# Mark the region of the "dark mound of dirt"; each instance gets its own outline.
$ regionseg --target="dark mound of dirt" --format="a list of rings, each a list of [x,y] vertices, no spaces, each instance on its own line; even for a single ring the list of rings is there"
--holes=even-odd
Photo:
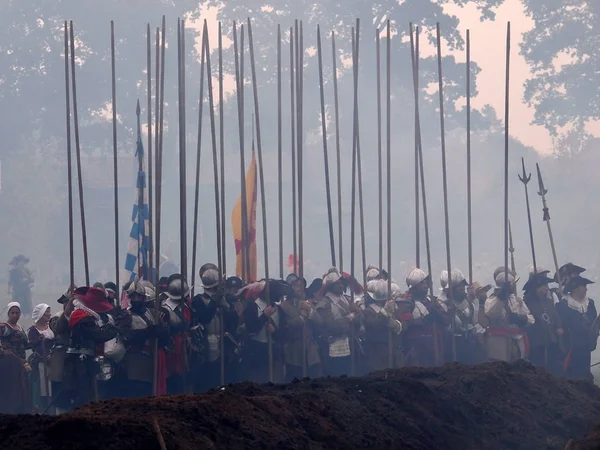
[[[177,396],[101,402],[60,417],[20,416],[0,416],[0,441],[6,449],[160,449],[152,423],[156,417],[168,449],[230,448],[295,449],[399,448],[410,449],[563,449],[570,437],[585,435],[600,419],[600,389],[585,381],[569,381],[557,379],[525,362],[512,364],[491,363],[473,367],[451,364],[438,368],[410,368],[373,374],[363,378],[305,380],[286,385],[258,385],[246,383],[231,386],[203,395]]]
[[[565,448],[565,450],[596,450],[600,449],[600,424],[588,435],[581,439],[577,440],[571,440]]]

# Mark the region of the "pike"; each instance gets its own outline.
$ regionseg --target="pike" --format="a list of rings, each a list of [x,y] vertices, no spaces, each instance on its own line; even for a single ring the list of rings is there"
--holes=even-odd
[[[297,121],[297,172],[298,202],[298,247],[299,273],[300,277],[304,277],[304,243],[303,220],[303,147],[304,142],[303,123],[303,71],[304,59],[303,22],[300,20],[296,43],[297,45],[296,59],[297,61],[297,80],[296,87],[297,97],[296,101],[297,113],[296,117]]]
[[[223,250],[222,246],[224,241],[221,234],[222,230],[221,223],[222,218],[220,209],[219,190],[219,170],[216,131],[214,99],[210,53],[210,47],[207,22],[205,18],[203,33],[203,52],[206,57],[206,74],[208,85],[209,108],[213,157],[213,169],[214,185],[215,205],[216,227],[218,266],[222,274],[224,273],[222,268],[223,262]],[[220,334],[219,338],[220,364],[220,384],[223,385],[225,380],[224,349],[224,331],[223,308],[219,306],[219,328]]]
[[[558,279],[559,291],[561,298],[563,293],[562,278],[560,273],[553,235],[550,220],[549,208],[548,208],[546,200],[546,195],[548,191],[545,187],[542,177],[541,171],[538,163],[536,163],[537,175],[538,179],[539,189],[538,195],[540,195],[542,200],[543,208],[543,221],[545,221],[547,226],[549,237],[553,258],[554,263]]]
[[[248,16],[247,23],[248,27],[249,45],[250,54],[254,104],[254,109],[256,117],[256,126],[253,132],[256,131],[256,143],[259,166],[259,181],[261,197],[261,206],[263,231],[264,261],[265,279],[269,280],[268,242],[267,215],[265,191],[264,173],[260,119],[260,115],[256,69],[253,37],[251,20]],[[270,382],[274,382],[273,345],[271,334],[267,330],[268,342],[268,373]],[[270,290],[267,287],[267,303],[271,305]]]
[[[241,193],[242,225],[241,259],[242,261],[242,278],[245,282],[249,282],[249,259],[247,241],[247,208],[246,187],[245,168],[244,115],[243,92],[244,81],[243,78],[243,38],[244,36],[242,23],[240,32],[241,38],[241,55],[238,49],[238,38],[236,22],[234,20],[233,25],[234,57],[235,65],[237,103],[238,109],[238,124],[240,155],[240,171]]]
[[[423,219],[425,235],[426,252],[428,269],[428,274],[432,273],[430,241],[426,190],[422,149],[419,101],[419,29],[417,26],[413,38],[412,24],[410,24],[411,55],[413,72],[413,90],[415,101],[415,123],[419,162],[419,176],[421,187],[421,194],[423,209]],[[436,363],[440,361],[439,341],[434,339],[434,355]],[[430,295],[433,297],[433,284],[429,282]],[[433,323],[434,336],[437,336],[437,325]]]
[[[114,21],[111,21],[111,76],[112,98],[112,121],[113,143],[113,169],[114,191],[114,219],[115,241],[115,280],[117,288],[120,288],[119,271],[119,239],[118,188],[118,169],[117,134],[117,110],[116,87],[116,69],[115,42]],[[120,296],[117,294],[117,301],[120,305]]]
[[[383,210],[382,161],[382,122],[381,99],[381,61],[380,38],[380,29],[376,28],[376,58],[377,104],[377,144],[378,166],[378,195],[379,243],[379,268],[383,268]]]
[[[531,174],[527,174],[524,163],[524,158],[522,158],[522,176],[518,175],[519,180],[523,183],[524,187],[526,203],[529,231],[531,250],[533,263],[534,273],[537,273],[537,264],[535,250],[533,233],[530,206],[529,198],[528,193],[528,189],[527,185],[531,179]]]
[[[294,273],[298,272],[297,261],[297,223],[296,184],[296,117],[295,94],[295,53],[297,53],[297,36],[298,28],[296,20],[295,29],[290,26],[290,93],[291,143],[291,159],[292,181],[292,233],[293,267]]]
[[[72,175],[72,160],[71,137],[70,87],[69,64],[69,43],[68,24],[65,20],[64,25],[65,78],[66,119],[67,165],[68,204],[69,244],[69,266],[70,282],[69,286],[72,290],[75,286],[74,279],[74,234],[73,211],[73,198]]]
[[[199,193],[201,162],[201,153],[203,114],[204,92],[205,63],[206,59],[205,36],[204,31],[202,35],[201,48],[200,75],[199,97],[198,110],[198,123],[196,161],[195,187],[194,206],[194,212],[192,234],[192,268],[191,273],[193,278],[195,278],[196,270],[197,251],[198,231]],[[192,287],[192,297],[193,295],[193,285]]]
[[[339,265],[339,270],[343,272],[343,248],[342,203],[341,172],[341,153],[339,123],[339,102],[338,87],[337,64],[337,58],[335,40],[335,32],[332,31],[331,40],[332,38],[332,57],[333,77],[334,99],[335,130],[336,140],[336,152],[337,174],[337,190],[338,212],[338,243],[339,257],[338,261]]]
[[[386,26],[387,35],[386,50],[386,151],[387,199],[387,255],[388,277],[388,297],[392,298],[391,255],[391,243],[392,239],[391,224],[391,206],[392,202],[391,179],[391,24],[388,18]],[[393,367],[394,363],[392,332],[388,329],[388,366]]]
[[[323,151],[324,160],[325,180],[326,198],[328,218],[331,259],[331,265],[335,267],[336,265],[336,258],[334,234],[331,198],[329,166],[327,139],[327,133],[325,107],[323,71],[322,50],[320,26],[317,24],[317,52],[318,58],[319,80],[320,96],[321,116]]]
[[[221,249],[222,267],[220,267],[222,274],[227,274],[227,260],[226,255],[227,243],[225,226],[226,222],[225,211],[226,206],[225,201],[225,157],[224,134],[224,119],[225,115],[224,110],[224,81],[223,62],[222,25],[219,20],[218,27],[218,44],[219,74],[218,82],[219,94],[219,133],[220,159],[221,163],[220,167],[221,197],[221,239],[222,237]],[[224,364],[223,358],[221,358],[221,365]],[[222,336],[221,346],[224,340]]]
[[[444,203],[445,232],[446,248],[446,257],[448,281],[449,304],[453,305],[452,283],[452,272],[450,246],[449,216],[447,182],[446,163],[445,131],[444,118],[444,110],[442,62],[441,57],[441,40],[440,25],[438,21],[436,25],[437,60],[438,70],[438,87],[439,95],[440,117],[441,140],[442,160],[443,189]],[[453,361],[457,361],[456,360],[455,320],[452,320],[452,353]]]
[[[160,294],[160,245],[161,223],[162,176],[162,154],[164,122],[164,90],[166,35],[165,31],[166,27],[166,20],[164,15],[162,18],[162,31],[157,27],[156,34],[156,72],[157,76],[156,85],[156,119],[155,129],[156,133],[155,150],[155,165],[156,175],[155,179],[156,187],[156,206],[155,210],[156,220],[155,236],[156,242],[155,252],[156,262],[155,316],[159,321]],[[154,342],[153,392],[154,396],[158,396],[158,378],[159,354],[158,337]]]
[[[186,116],[185,105],[186,100],[185,87],[185,21],[178,19],[177,33],[178,39],[178,93],[179,119],[178,123],[179,127],[179,189],[180,199],[179,210],[180,232],[180,273],[188,280],[189,274],[187,271],[187,211],[186,190],[187,186],[186,179],[186,137],[185,116]]]
[[[73,109],[73,116],[74,132],[76,152],[76,160],[78,172],[78,185],[81,221],[85,277],[87,286],[90,285],[87,238],[84,201],[83,190],[83,178],[81,162],[81,152],[79,134],[78,109],[77,102],[75,50],[73,21],[70,21],[70,44],[72,93]]]
[[[149,281],[154,282],[152,274],[153,272],[152,250],[153,234],[153,222],[152,218],[153,210],[153,140],[152,113],[152,51],[151,30],[149,22],[147,25],[147,103],[148,149],[147,153],[148,157],[148,202],[149,248],[148,273]]]
[[[215,206],[216,228],[217,256],[218,266],[222,271],[222,250],[221,246],[222,242],[221,233],[220,193],[219,190],[219,172],[217,144],[213,86],[212,82],[213,78],[210,55],[210,47],[207,20],[204,20],[204,28],[203,37],[205,48],[204,52],[206,57],[206,73],[209,104],[209,112],[211,132],[211,136],[213,163],[214,193]]]
[[[470,30],[467,29],[466,34],[466,83],[467,87],[466,104],[467,149],[467,223],[468,245],[468,267],[469,285],[472,285],[473,281],[473,263],[472,240],[472,188],[471,183],[472,179],[471,174],[471,69],[470,40]]]
[[[508,175],[509,153],[509,103],[510,59],[510,21],[507,25],[506,46],[506,64],[505,87],[505,130],[504,173],[504,265],[505,283],[508,282],[509,245],[509,227],[510,225],[508,215]]]
[[[281,27],[278,23],[277,30],[277,147],[278,201],[278,207],[279,219],[278,223],[279,251],[279,276],[282,280],[284,277],[283,235],[283,189],[282,184],[283,180],[282,165],[283,150],[282,145],[282,105],[281,56]]]
[[[515,262],[514,257],[514,246],[513,242],[512,229],[510,219],[509,221],[509,247],[508,249],[510,253],[511,266],[511,270],[513,274],[516,274]]]

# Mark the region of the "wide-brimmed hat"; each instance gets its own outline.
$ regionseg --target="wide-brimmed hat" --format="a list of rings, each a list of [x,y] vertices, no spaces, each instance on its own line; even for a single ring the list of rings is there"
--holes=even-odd
[[[165,294],[168,297],[173,300],[180,300],[188,296],[191,290],[184,276],[180,274],[173,274],[168,278],[167,282],[167,286]]]
[[[528,281],[524,284],[523,289],[524,291],[528,291],[536,288],[540,286],[549,284],[555,281],[547,276],[547,272],[538,272],[538,273],[529,277]]]
[[[325,275],[324,274],[323,281],[323,285],[324,287],[328,287],[338,282],[342,281],[342,275],[336,267],[331,267]]]
[[[554,274],[554,281],[558,283],[559,281],[559,273],[560,275],[560,280],[563,286],[566,286],[572,278],[577,276],[586,271],[586,269],[570,262],[565,264],[559,268],[559,272]]]
[[[475,293],[482,292],[486,293],[492,288],[492,284],[481,285],[481,283],[477,281],[476,281],[471,284],[471,287]]]
[[[585,278],[578,275],[572,278],[565,286],[565,291],[567,292],[571,292],[578,287],[590,284],[594,284],[594,282],[586,278]]]
[[[97,313],[105,313],[114,309],[114,307],[106,300],[105,290],[94,287],[83,286],[76,289],[73,293],[76,298],[86,307]]]
[[[12,259],[9,264],[11,265],[15,265],[22,262],[23,263],[27,264],[30,260],[25,256],[21,254],[19,254]]]

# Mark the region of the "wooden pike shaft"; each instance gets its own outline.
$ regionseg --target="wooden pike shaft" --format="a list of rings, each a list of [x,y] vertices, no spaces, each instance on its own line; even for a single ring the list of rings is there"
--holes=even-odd
[[[78,172],[78,181],[80,208],[82,232],[84,263],[86,286],[90,285],[89,269],[86,224],[83,189],[83,178],[81,162],[81,152],[79,134],[78,109],[77,104],[76,74],[76,70],[73,22],[71,20],[70,25],[71,75],[72,89],[73,111],[74,131],[76,151],[76,160]]]
[[[223,274],[227,274],[227,258],[226,256],[227,250],[226,227],[225,229],[226,219],[225,212],[226,208],[225,197],[225,160],[224,129],[225,118],[224,109],[224,99],[223,56],[222,51],[223,47],[222,40],[222,25],[219,20],[218,27],[218,47],[219,69],[219,133],[220,159],[221,163],[220,168],[221,196],[221,240],[222,238],[221,249],[222,267],[220,267]],[[221,344],[225,340],[222,337]],[[223,357],[221,361],[223,364]]]
[[[147,27],[147,114],[148,136],[147,152],[148,158],[148,209],[149,239],[149,255],[152,255],[153,247],[153,174],[153,132],[152,109],[152,45],[150,24],[148,22]],[[149,281],[152,281],[153,265],[152,257],[149,257],[148,266],[149,274]]]
[[[72,164],[71,135],[70,88],[69,61],[69,43],[68,24],[66,20],[64,23],[64,42],[65,74],[65,88],[66,110],[66,129],[67,159],[68,211],[69,235],[69,266],[70,282],[69,286],[72,290],[75,284],[74,279],[74,233],[73,210]]]
[[[376,30],[376,61],[377,107],[377,144],[378,166],[378,200],[379,244],[378,248],[379,262],[379,268],[383,268],[383,184],[382,161],[382,136],[381,132],[382,126],[381,95],[381,60],[380,37],[380,31],[378,27]]]
[[[118,207],[119,203],[118,192],[118,158],[117,135],[117,107],[116,84],[116,66],[115,43],[115,36],[114,21],[111,21],[111,77],[112,99],[112,121],[113,143],[113,172],[114,194],[114,220],[115,242],[115,282],[120,294],[120,285],[119,274],[120,270],[119,259],[119,218]],[[117,295],[117,301],[120,305],[120,295]]]
[[[295,70],[296,64],[295,55],[297,52],[297,20],[296,23],[296,31],[290,26],[290,101],[291,109],[290,113],[291,121],[291,158],[292,180],[292,229],[293,251],[293,267],[294,273],[297,273],[297,228],[296,179],[296,129],[295,82]]]
[[[303,221],[303,148],[304,141],[303,124],[303,76],[304,56],[303,33],[303,24],[301,20],[299,23],[299,31],[297,43],[298,44],[297,61],[297,97],[296,101],[297,111],[297,141],[298,197],[298,249],[299,271],[300,278],[304,276],[304,244]]]
[[[466,98],[466,106],[467,146],[467,221],[468,243],[468,268],[469,284],[473,284],[473,261],[472,238],[472,194],[471,183],[472,179],[471,174],[471,70],[470,41],[470,30],[466,30],[466,83],[467,87]]]
[[[205,18],[204,23],[204,29],[203,38],[205,41],[206,70],[207,70],[206,76],[208,84],[207,88],[209,100],[209,109],[213,163],[214,193],[215,206],[216,228],[217,255],[218,267],[222,269],[222,248],[220,203],[219,180],[219,171],[218,156],[214,102],[210,48],[207,22]]]
[[[511,270],[513,274],[516,274],[515,260],[514,257],[514,247],[512,233],[512,228],[510,220],[509,221],[509,248],[511,264]]]
[[[259,179],[261,199],[263,238],[265,277],[268,281],[269,278],[268,240],[266,201],[264,178],[262,146],[260,119],[260,113],[258,93],[258,85],[256,73],[254,46],[251,22],[250,17],[247,21],[248,28],[249,44],[254,103],[254,110],[256,117],[256,139],[259,168]],[[269,381],[274,382],[273,367],[273,358],[272,339],[270,333],[267,332],[268,336],[269,358]],[[268,297],[267,303],[271,304],[273,300]],[[270,298],[270,291],[268,296]]]
[[[156,213],[156,203],[158,184],[158,180],[157,176],[158,170],[158,164],[159,130],[159,123],[160,115],[159,111],[160,99],[160,29],[156,28],[155,49],[155,94],[154,117],[155,122],[154,127],[155,132],[154,135],[155,140],[154,145],[154,150],[155,154],[154,158],[155,164],[155,182],[156,188],[154,194],[154,200],[150,199],[150,200],[153,205],[153,209],[151,216],[153,219],[153,224],[155,224],[154,217]],[[157,254],[158,250],[155,244],[155,228],[152,229],[153,233],[151,241],[152,251],[151,256]],[[159,267],[155,265],[156,271],[155,285],[158,285],[158,271]]]
[[[338,80],[337,71],[337,57],[335,41],[335,33],[332,31],[332,48],[334,99],[335,129],[336,141],[336,152],[337,174],[337,190],[338,212],[338,243],[339,257],[338,261],[339,265],[339,270],[343,272],[343,231],[342,208],[341,168],[341,154],[340,137],[339,114]]]
[[[391,189],[391,26],[389,18],[386,25],[387,34],[386,53],[386,140],[387,162],[386,166],[387,172],[387,248],[388,280],[388,296],[391,300],[392,295],[391,258]],[[394,353],[393,336],[391,330],[388,330],[388,368],[394,368]]]
[[[421,188],[421,195],[423,207],[423,220],[425,235],[426,252],[428,272],[430,275],[432,271],[431,258],[430,239],[428,217],[426,189],[425,184],[424,167],[422,149],[421,132],[419,102],[419,27],[416,27],[414,37],[411,28],[411,54],[413,73],[413,92],[415,100],[416,133],[419,162],[419,177]],[[430,282],[430,292],[433,296],[433,288]]]
[[[334,232],[331,198],[329,166],[327,139],[327,132],[325,108],[323,69],[321,35],[320,26],[317,26],[317,48],[319,72],[320,101],[321,109],[321,119],[324,163],[325,177],[326,200],[328,216],[329,234],[331,257],[331,265],[335,267],[336,265],[336,258]]]
[[[532,257],[534,271],[537,275],[537,265],[533,233],[530,204],[528,193],[528,189],[527,185],[531,179],[531,174],[528,175],[525,169],[524,158],[522,158],[522,176],[518,176],[519,180],[522,182],[524,186],[526,203],[528,222],[528,226],[530,241]]]
[[[186,168],[186,149],[185,108],[185,27],[185,22],[178,19],[178,64],[179,120],[179,171],[180,203],[180,256],[181,266],[180,270],[182,275],[187,278],[189,277],[187,266],[187,206],[186,195],[187,191]]]
[[[198,121],[196,165],[195,184],[194,209],[192,239],[192,268],[191,272],[192,280],[194,280],[196,276],[197,247],[198,235],[199,194],[201,162],[202,136],[203,114],[204,92],[205,63],[206,61],[205,34],[203,30],[201,45],[200,83],[199,92],[198,117]]]
[[[279,278],[284,279],[284,266],[283,243],[283,184],[282,161],[283,157],[282,138],[282,76],[281,41],[281,26],[278,24],[277,31],[277,163],[278,185],[278,212],[279,214],[278,227],[279,247],[278,245],[279,265]]]
[[[356,234],[356,156],[356,113],[354,112],[353,117],[353,133],[352,156],[352,162],[351,175],[352,179],[351,184],[351,236],[350,257],[351,275],[356,278],[355,265],[355,250],[356,244],[355,240]],[[355,31],[352,27],[352,56],[354,84],[354,110],[355,112],[358,103],[356,74],[354,68],[356,58],[354,36]]]
[[[504,183],[504,256],[505,280],[508,280],[509,246],[509,230],[508,207],[508,174],[509,152],[509,101],[510,49],[510,21],[507,25],[506,48],[506,66],[505,89],[505,143],[504,162],[505,166]]]
[[[391,24],[388,18],[386,26],[387,33],[386,54],[386,160],[387,200],[387,255],[388,277],[388,293],[390,297],[392,289],[391,285],[392,279],[391,274],[391,268],[392,258],[391,251],[392,235],[391,212],[392,199],[391,180]]]
[[[444,197],[445,236],[446,240],[446,250],[448,281],[448,296],[451,305],[453,301],[452,288],[452,272],[450,246],[449,215],[447,184],[445,135],[444,116],[443,77],[442,71],[441,42],[440,26],[437,22],[436,27],[437,57],[438,67],[438,87],[439,93],[440,115],[441,142],[442,158],[443,191]],[[455,323],[455,320],[452,320],[452,350],[453,360],[456,361]]]
[[[156,161],[157,177],[156,184],[157,188],[156,197],[156,255],[157,281],[159,281],[160,277],[161,221],[162,180],[162,165],[163,149],[164,127],[164,91],[166,44],[166,20],[164,15],[162,18],[160,58],[160,79],[159,134],[158,151]],[[160,291],[158,287],[156,293],[158,299]]]

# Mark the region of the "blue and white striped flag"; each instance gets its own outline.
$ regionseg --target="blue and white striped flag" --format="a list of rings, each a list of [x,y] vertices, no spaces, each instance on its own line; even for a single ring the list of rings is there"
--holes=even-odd
[[[139,123],[138,125],[137,146],[135,155],[142,163],[137,175],[136,191],[132,214],[132,225],[128,240],[127,252],[125,263],[123,280],[133,281],[137,275],[140,279],[153,280],[149,273],[149,260],[152,254],[151,243],[149,237],[149,208],[146,178],[143,162],[144,151]]]

